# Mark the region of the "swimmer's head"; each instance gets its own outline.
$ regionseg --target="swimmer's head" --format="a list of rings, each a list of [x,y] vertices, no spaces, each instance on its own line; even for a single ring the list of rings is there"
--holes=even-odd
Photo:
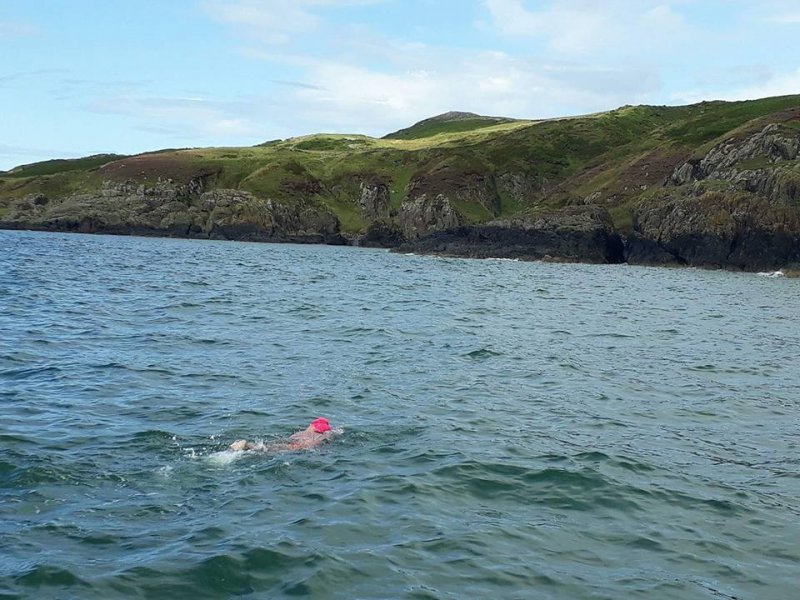
[[[321,417],[313,421],[311,425],[316,433],[324,433],[331,430],[330,422],[325,418]]]

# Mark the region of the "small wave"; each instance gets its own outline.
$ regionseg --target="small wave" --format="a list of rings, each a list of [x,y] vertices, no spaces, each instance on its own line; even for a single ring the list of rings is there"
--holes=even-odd
[[[486,359],[504,355],[500,352],[497,352],[487,348],[482,348],[470,352],[463,355],[465,357],[473,359]]]
[[[101,369],[116,370],[121,370],[139,373],[172,374],[173,372],[167,369],[161,368],[153,364],[142,367],[131,366],[112,361],[110,362],[90,365],[91,368],[101,370]]]
[[[17,369],[11,369],[3,371],[0,371],[0,378],[6,378],[16,380],[26,379],[40,375],[48,375],[62,372],[59,367],[47,365],[45,366]]]
[[[83,482],[74,470],[68,468],[52,466],[30,466],[12,470],[4,483],[4,487],[9,487],[25,489],[26,488],[35,488],[40,485],[47,484],[56,484],[77,485]]]
[[[695,365],[688,368],[692,371],[711,372],[717,372],[720,370],[718,366],[713,364],[703,364],[699,365]]]
[[[776,271],[772,271],[760,272],[756,274],[759,276],[770,278],[781,278],[787,276],[783,270],[778,270]]]
[[[34,445],[38,444],[37,440],[22,436],[23,435],[7,434],[0,434],[0,442],[8,443],[15,445],[25,444]],[[0,464],[2,464],[1,460]]]
[[[575,471],[552,467],[536,470],[515,465],[469,461],[436,469],[434,474],[451,482],[450,486],[457,490],[465,491],[481,499],[518,499],[567,510],[590,511],[602,507],[630,512],[641,508],[638,500],[649,493],[645,490],[613,480],[595,469],[587,468]]]
[[[57,567],[48,565],[38,565],[23,575],[17,578],[17,582],[25,586],[37,588],[44,586],[54,586],[58,587],[71,586],[77,586],[88,587],[88,584],[77,575],[71,571]]]
[[[607,333],[601,333],[585,334],[580,337],[591,338],[610,338],[617,339],[634,338],[638,336],[628,334],[624,334],[615,332],[609,332]]]
[[[139,441],[153,441],[176,440],[175,435],[170,432],[161,430],[145,430],[137,432],[133,435],[133,439]]]
[[[115,574],[116,585],[132,584],[141,591],[144,597],[159,597],[164,595],[165,588],[170,590],[170,595],[179,598],[198,596],[198,586],[202,586],[201,596],[212,598],[251,597],[255,589],[266,592],[261,597],[308,596],[310,587],[303,582],[286,582],[286,574],[297,568],[313,569],[323,557],[315,552],[306,550],[288,542],[280,542],[270,548],[254,548],[247,551],[213,555],[175,570],[169,568],[159,569],[140,566]]]

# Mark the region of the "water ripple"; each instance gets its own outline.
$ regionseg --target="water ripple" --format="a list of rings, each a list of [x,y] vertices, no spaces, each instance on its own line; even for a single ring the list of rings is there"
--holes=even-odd
[[[11,598],[252,598],[302,596],[336,598],[540,598],[792,599],[800,576],[799,378],[795,367],[800,348],[798,281],[721,272],[430,258],[359,249],[0,232],[0,596]],[[225,449],[235,438],[276,441],[323,413],[345,432],[336,442],[306,453],[236,455]]]

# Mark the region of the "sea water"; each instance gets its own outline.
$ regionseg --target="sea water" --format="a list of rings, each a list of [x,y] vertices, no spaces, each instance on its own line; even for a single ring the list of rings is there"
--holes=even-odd
[[[309,598],[776,599],[800,598],[800,281],[719,271],[464,260],[399,255],[376,250],[0,231],[0,598]],[[345,430],[335,441],[307,453],[231,453],[226,447],[237,438],[273,441],[304,427],[319,415]]]

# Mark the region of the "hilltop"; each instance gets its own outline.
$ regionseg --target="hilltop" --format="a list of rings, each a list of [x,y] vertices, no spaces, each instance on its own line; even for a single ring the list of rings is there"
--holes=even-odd
[[[292,241],[397,246],[413,251],[460,255],[698,265],[750,269],[775,268],[800,262],[800,95],[741,102],[707,102],[686,106],[631,106],[593,115],[551,120],[521,120],[448,112],[379,139],[361,135],[322,134],[269,142],[255,147],[167,150],[126,157],[110,155],[35,163],[0,174],[0,227],[268,241]]]
[[[445,133],[456,133],[470,131],[499,124],[512,122],[514,119],[484,116],[469,112],[450,111],[418,122],[411,126],[389,134],[382,139],[417,139],[429,137]]]

